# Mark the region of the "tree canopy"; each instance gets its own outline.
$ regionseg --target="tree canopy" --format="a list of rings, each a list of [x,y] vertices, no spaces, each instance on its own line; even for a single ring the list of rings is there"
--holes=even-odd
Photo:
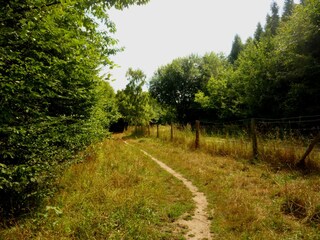
[[[239,35],[235,35],[231,52],[228,57],[229,63],[225,61],[225,57],[218,57],[214,53],[210,56],[182,58],[176,59],[171,63],[158,69],[151,81],[150,92],[160,103],[170,106],[177,110],[178,121],[184,123],[183,119],[194,120],[194,116],[201,119],[226,119],[244,117],[286,117],[304,115],[316,115],[320,113],[319,102],[319,58],[320,54],[319,45],[320,39],[319,0],[306,0],[299,5],[290,0],[286,0],[282,17],[280,18],[278,5],[274,2],[271,6],[271,13],[267,15],[265,27],[259,23],[252,37],[243,44]],[[185,118],[194,112],[198,113],[191,117]],[[193,61],[193,64],[185,64]]]
[[[176,120],[184,123],[192,121],[198,116],[202,114],[203,112],[199,105],[195,100],[196,93],[205,87],[212,76],[219,76],[223,71],[225,63],[227,65],[225,58],[219,55],[212,53],[200,57],[196,55],[191,55],[187,57],[174,59],[170,64],[160,67],[153,76],[150,82],[150,86],[149,90],[152,96],[161,104],[172,109],[176,114]]]
[[[0,199],[0,219],[5,213],[9,215],[25,211],[51,190],[48,186],[56,173],[55,168],[64,160],[69,159],[76,152],[91,142],[104,136],[110,123],[116,120],[117,116],[113,90],[99,75],[99,68],[104,65],[113,65],[109,57],[118,51],[115,47],[116,41],[109,34],[115,31],[115,26],[109,19],[107,10],[112,7],[123,8],[135,3],[142,4],[147,0],[113,0],[109,1],[95,0],[64,1],[34,0],[23,1],[7,0],[0,0],[0,164],[0,195],[5,197]],[[99,21],[103,22],[106,26],[106,30],[102,31],[98,29]]]
[[[125,89],[117,92],[117,99],[120,113],[125,121],[132,125],[146,125],[155,117],[155,113],[152,108],[151,100],[148,92],[143,91],[143,87],[146,82],[146,76],[141,69],[134,70],[131,68],[129,68],[126,75],[129,81]]]

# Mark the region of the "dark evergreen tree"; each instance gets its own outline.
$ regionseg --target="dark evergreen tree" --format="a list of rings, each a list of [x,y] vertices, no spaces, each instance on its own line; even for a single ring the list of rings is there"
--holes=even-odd
[[[236,34],[233,42],[232,47],[230,54],[228,58],[231,63],[233,63],[237,60],[240,53],[243,49],[244,46],[240,37],[238,34]]]
[[[285,21],[292,15],[294,7],[294,1],[292,0],[285,0],[284,6],[284,10],[282,16],[282,20]]]
[[[275,62],[278,66],[276,74],[278,81],[287,86],[287,92],[281,94],[286,94],[286,99],[282,102],[281,107],[283,111],[287,115],[317,115],[320,111],[319,105],[320,99],[319,93],[320,89],[320,44],[320,7],[319,0],[307,0],[303,6],[295,7],[293,16],[280,27],[278,35],[275,38],[277,52],[276,53],[277,58]]]
[[[258,42],[259,42],[261,38],[263,33],[263,29],[260,22],[257,24],[256,32],[255,30],[254,36],[254,40]]]
[[[279,8],[276,2],[273,2],[271,6],[271,16],[268,14],[267,16],[265,30],[267,36],[273,36],[275,35],[277,30],[279,26],[280,20],[279,12]]]

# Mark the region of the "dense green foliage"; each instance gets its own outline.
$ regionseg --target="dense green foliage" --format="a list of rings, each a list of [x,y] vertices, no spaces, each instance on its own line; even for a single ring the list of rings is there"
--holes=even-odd
[[[69,1],[27,0],[29,1],[0,0],[0,164],[0,218],[26,211],[52,190],[50,185],[56,174],[56,168],[76,152],[91,142],[104,136],[111,122],[117,120],[115,97],[112,88],[98,75],[100,66],[113,64],[108,57],[118,51],[112,46],[117,42],[110,37],[110,32],[116,31],[113,23],[108,19],[107,10],[113,6],[122,8],[134,3],[140,4],[147,1],[138,0],[88,1],[90,0]],[[107,27],[104,32],[98,29],[98,21],[102,21]]]
[[[243,44],[241,39],[239,35],[237,34],[234,39],[231,50],[229,57],[228,57],[230,62],[233,63],[237,60],[240,53],[243,49]],[[259,25],[258,26],[259,28]]]
[[[193,106],[192,106],[195,93],[199,90],[204,83],[202,82],[202,78],[200,70],[201,60],[198,56],[192,55],[188,57],[176,59],[171,63],[165,66],[159,68],[150,83],[150,91],[151,95],[161,103],[173,108],[174,108],[178,116],[177,117],[182,120],[188,119],[188,114],[193,110]]]
[[[282,17],[282,21],[286,21],[292,14],[294,9],[294,5],[295,5],[293,0],[285,0],[283,12]]]
[[[204,113],[199,104],[195,102],[195,97],[196,93],[205,87],[211,77],[217,77],[221,75],[227,62],[225,58],[214,53],[210,53],[202,57],[191,55],[187,57],[175,59],[169,64],[159,68],[151,80],[149,90],[152,96],[160,103],[170,109],[176,114],[176,121],[187,123],[196,117],[204,114]]]
[[[242,43],[240,37],[236,34],[228,60],[231,64],[227,63],[223,57],[216,61],[205,64],[200,57],[176,59],[172,63],[158,69],[151,81],[150,92],[160,103],[173,107],[177,110],[177,120],[182,123],[187,121],[192,122],[197,119],[213,120],[218,119],[231,119],[249,117],[284,117],[308,115],[317,115],[320,111],[319,99],[320,79],[320,2],[316,0],[305,0],[300,4],[296,4],[291,0],[286,0],[282,17],[279,13],[279,8],[275,2],[271,6],[271,15],[267,14],[266,23],[263,28],[259,22],[253,37]],[[204,72],[204,67],[219,70]],[[192,115],[195,108],[197,113]]]
[[[125,122],[129,124],[137,126],[138,125],[147,125],[151,120],[155,118],[156,113],[152,107],[152,101],[150,97],[148,92],[143,91],[143,87],[146,82],[146,76],[141,69],[134,70],[131,68],[129,68],[126,75],[129,81],[125,89],[117,92],[117,101],[121,115]]]
[[[268,34],[268,28],[265,30],[267,34],[256,43],[249,43],[241,54],[237,62],[237,66],[230,81],[239,83],[237,91],[241,93],[239,100],[242,102],[247,116],[280,117],[319,114],[319,97],[318,93],[320,89],[319,75],[320,59],[319,42],[320,38],[319,21],[320,5],[318,1],[307,1],[305,6],[299,5],[295,7],[291,15],[285,15],[285,21],[281,22],[274,36]]]

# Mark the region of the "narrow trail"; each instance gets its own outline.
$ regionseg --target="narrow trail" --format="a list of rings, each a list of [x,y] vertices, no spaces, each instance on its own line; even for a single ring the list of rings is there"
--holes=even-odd
[[[204,193],[200,192],[198,188],[192,184],[192,182],[188,180],[179,173],[177,172],[145,151],[141,149],[138,149],[143,153],[155,162],[162,168],[184,183],[185,186],[192,192],[194,201],[196,206],[194,214],[190,220],[179,219],[176,223],[178,227],[182,228],[187,225],[188,231],[185,235],[186,240],[197,240],[212,239],[210,231],[210,222],[206,211],[208,204],[206,197]],[[124,140],[124,144],[131,145],[125,141]]]

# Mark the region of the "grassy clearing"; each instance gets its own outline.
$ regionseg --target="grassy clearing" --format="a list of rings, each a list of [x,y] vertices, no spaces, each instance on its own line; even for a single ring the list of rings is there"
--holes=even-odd
[[[212,220],[212,225],[211,229],[217,239],[320,239],[320,176],[315,174],[304,175],[300,172],[286,169],[276,169],[263,162],[257,162],[253,164],[249,161],[231,157],[214,156],[208,153],[206,149],[197,151],[190,149],[191,142],[187,142],[179,144],[175,141],[171,143],[153,138],[146,138],[138,140],[131,140],[131,142],[144,149],[176,170],[182,173],[196,185],[208,196],[209,204],[209,210]]]
[[[181,215],[192,210],[193,206],[191,193],[177,180],[169,174],[162,170],[158,166],[136,149],[125,145],[121,140],[107,140],[102,143],[92,147],[88,150],[86,160],[69,168],[63,175],[58,184],[60,189],[56,196],[46,203],[44,209],[36,214],[18,222],[9,228],[0,229],[0,239],[136,239],[182,239],[181,235],[175,232],[171,223]]]

